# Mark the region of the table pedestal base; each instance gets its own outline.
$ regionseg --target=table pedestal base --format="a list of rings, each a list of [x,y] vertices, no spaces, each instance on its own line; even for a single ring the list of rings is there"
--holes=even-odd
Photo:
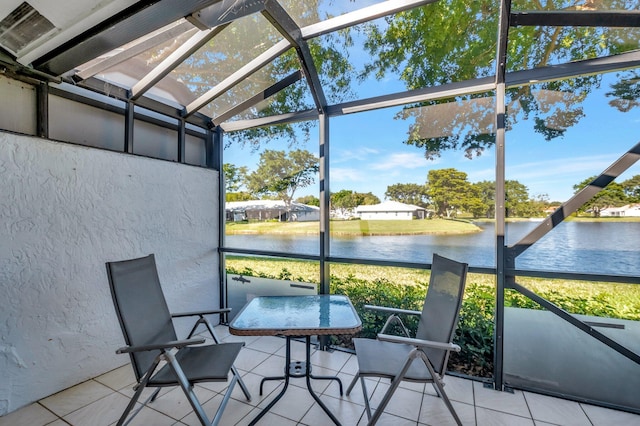
[[[255,425],[278,401],[285,393],[288,387],[290,377],[296,378],[305,377],[308,391],[314,399],[336,425],[340,425],[340,423],[319,398],[313,390],[311,386],[311,379],[320,380],[334,380],[338,382],[341,396],[343,395],[342,381],[337,377],[333,376],[314,376],[311,372],[310,351],[311,341],[310,343],[311,336],[305,336],[306,354],[306,358],[305,362],[295,361],[291,362],[291,336],[286,336],[286,362],[283,376],[271,377],[267,377],[263,378],[260,384],[260,395],[262,395],[264,382],[270,380],[284,380],[284,384],[283,388],[265,408],[261,412],[256,418],[251,421],[250,426]]]

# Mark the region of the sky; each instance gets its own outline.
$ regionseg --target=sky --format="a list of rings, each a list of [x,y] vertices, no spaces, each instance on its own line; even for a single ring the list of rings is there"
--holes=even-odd
[[[573,186],[590,177],[601,173],[640,140],[640,108],[636,107],[623,114],[609,105],[604,93],[608,91],[610,82],[616,81],[616,73],[604,75],[600,88],[592,92],[582,104],[585,115],[561,137],[546,141],[533,131],[533,120],[522,121],[506,134],[506,178],[518,181],[528,187],[530,197],[545,195],[550,201],[566,201],[574,194]],[[423,150],[404,144],[409,124],[407,120],[393,119],[400,108],[390,108],[330,118],[330,191],[336,192],[344,189],[367,193],[372,192],[383,201],[387,186],[398,183],[413,183],[424,184],[429,169],[455,168],[466,173],[469,181],[495,180],[495,151],[491,149],[472,159],[466,158],[463,151],[447,151],[433,161],[425,159]],[[247,149],[225,149],[224,163],[247,166],[250,171],[255,169],[259,158],[259,153],[249,153]],[[312,132],[309,143],[300,147],[317,154],[317,126]],[[619,182],[640,173],[640,167],[637,163],[615,181]],[[300,190],[294,196],[318,195],[318,184]],[[286,141],[273,141],[264,148],[286,150],[288,146]]]

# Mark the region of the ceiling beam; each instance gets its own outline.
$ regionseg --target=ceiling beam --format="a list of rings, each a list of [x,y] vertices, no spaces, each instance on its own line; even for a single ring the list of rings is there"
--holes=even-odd
[[[194,13],[186,18],[196,26],[203,30],[213,28],[217,26],[229,23],[246,16],[264,11],[264,4],[266,0],[223,0],[217,3]]]
[[[366,22],[428,4],[437,2],[439,0],[393,0],[376,4],[325,20],[302,28],[301,30],[303,39],[307,40],[311,38],[316,37],[343,29]]]
[[[548,26],[597,27],[640,27],[640,11],[636,10],[596,11],[586,11],[559,10],[555,11],[523,11],[510,13],[510,25],[514,27],[521,26]]]
[[[611,71],[628,69],[640,67],[640,50],[637,50],[617,55],[574,62],[521,71],[511,72],[506,75],[506,81],[507,87],[535,84],[548,81],[554,81],[567,78],[597,74]]]
[[[495,89],[495,82],[493,77],[485,77],[483,78],[470,80],[403,92],[394,94],[380,96],[334,105],[328,108],[328,112],[329,116],[335,116],[378,109],[429,101],[430,100],[445,99],[458,96],[485,92],[490,91]]]
[[[220,125],[221,129],[226,132],[245,130],[252,128],[281,124],[285,124],[304,121],[316,120],[320,117],[316,109],[311,109],[305,111],[283,114],[275,116],[263,117],[255,119],[226,122]]]
[[[252,107],[267,99],[280,91],[302,79],[302,72],[298,70],[266,89],[262,92],[239,104],[238,104],[216,116],[212,121],[214,126],[217,126],[239,113]]]
[[[301,29],[277,1],[271,0],[266,0],[263,14],[274,26],[295,48],[317,109],[320,114],[324,113],[327,103],[325,95],[307,42],[302,38]]]

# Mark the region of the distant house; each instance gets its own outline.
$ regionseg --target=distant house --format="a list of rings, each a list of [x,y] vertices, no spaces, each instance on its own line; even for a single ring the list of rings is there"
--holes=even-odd
[[[360,205],[355,210],[356,214],[363,220],[413,220],[414,218],[423,219],[427,216],[427,210],[422,207],[414,205],[406,204],[394,201],[387,201],[382,203],[373,205]]]
[[[558,205],[554,206],[550,206],[545,209],[544,210],[543,212],[548,215],[549,215],[555,212],[560,206]]]
[[[640,204],[631,204],[620,207],[607,207],[600,210],[600,217],[640,217]]]
[[[252,220],[263,221],[267,220],[290,221],[319,221],[320,215],[320,211],[319,207],[293,202],[289,211],[284,201],[280,200],[252,200],[248,201],[227,202],[225,206],[226,217],[226,221],[237,221]]]

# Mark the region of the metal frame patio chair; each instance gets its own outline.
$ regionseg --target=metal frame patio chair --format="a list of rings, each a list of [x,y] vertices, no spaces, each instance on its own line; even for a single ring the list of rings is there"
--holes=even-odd
[[[357,338],[354,341],[359,370],[347,390],[347,396],[360,378],[369,425],[374,425],[379,419],[401,381],[423,382],[432,383],[437,393],[445,403],[458,425],[462,424],[444,390],[443,380],[450,351],[460,351],[460,347],[452,342],[457,324],[469,265],[434,254],[429,285],[422,311],[416,311],[368,305],[364,307],[390,315],[377,339]],[[367,377],[389,378],[392,383],[372,416],[368,393],[364,382]],[[416,336],[412,338],[399,315],[420,315]],[[391,325],[397,325],[405,336],[398,336],[385,334]]]
[[[240,386],[247,400],[251,399],[249,392],[233,364],[244,343],[221,343],[206,315],[226,312],[223,309],[175,314],[170,314],[162,289],[156,267],[155,258],[152,254],[141,258],[106,263],[107,273],[114,304],[126,345],[118,349],[116,353],[129,353],[136,379],[135,392],[118,422],[118,426],[128,424],[146,404],[155,400],[162,387],[180,386],[202,425],[218,425],[236,383]],[[193,385],[200,382],[226,382],[230,372],[232,377],[223,399],[211,422],[207,416],[194,392]],[[172,320],[177,317],[199,317],[186,340],[178,340]],[[200,324],[205,325],[215,343],[203,345],[205,338],[192,336]],[[145,402],[129,416],[143,390],[148,387],[157,388]]]

